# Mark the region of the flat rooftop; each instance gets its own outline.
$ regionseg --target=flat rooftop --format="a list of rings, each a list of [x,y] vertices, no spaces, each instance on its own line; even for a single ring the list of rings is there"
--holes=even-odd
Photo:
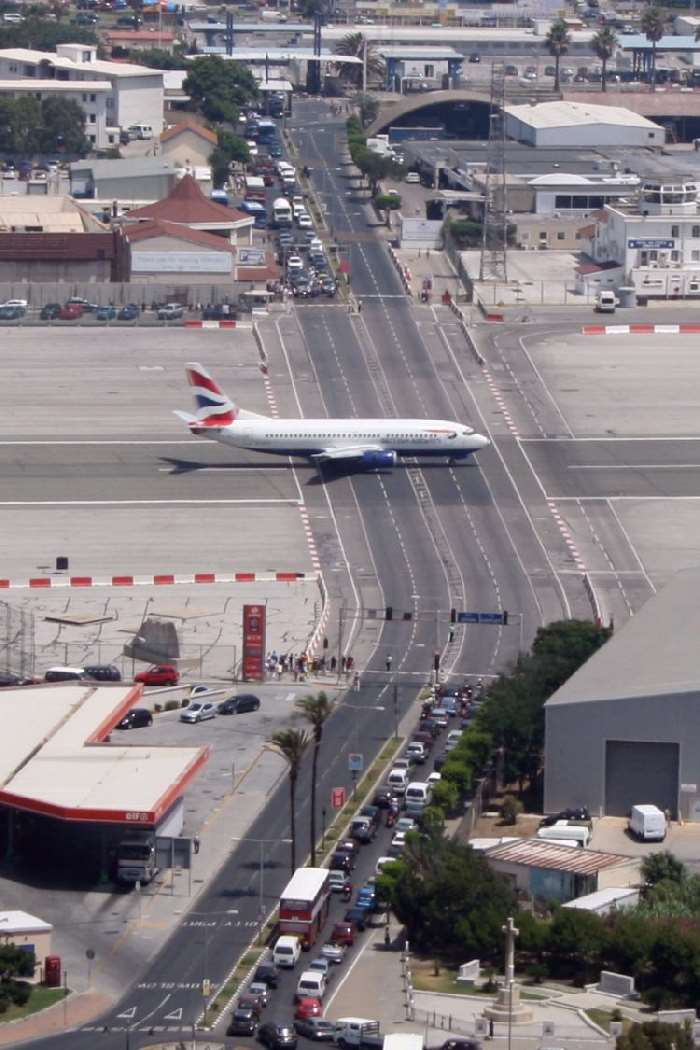
[[[140,827],[155,824],[182,794],[190,781],[208,759],[209,749],[122,745],[119,733],[110,743],[105,740],[127,711],[137,703],[142,693],[142,686],[72,683],[59,685],[43,685],[0,690],[0,699],[6,731],[0,740],[0,804],[71,821],[130,823]]]
[[[578,847],[560,845],[543,839],[531,838],[511,842],[491,848],[484,853],[487,859],[523,865],[529,867],[571,872],[582,875],[594,874],[603,869],[623,864],[627,864],[634,859],[621,854],[604,853]]]
[[[649,119],[621,106],[601,105],[557,100],[538,103],[534,105],[515,105],[505,106],[505,112],[527,126],[534,128],[549,128],[600,125],[609,125],[625,127],[658,128]]]

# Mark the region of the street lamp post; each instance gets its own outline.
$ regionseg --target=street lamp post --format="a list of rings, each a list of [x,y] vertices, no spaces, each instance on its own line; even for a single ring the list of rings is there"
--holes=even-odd
[[[242,836],[238,837],[234,836],[231,841],[236,842],[251,842],[259,844],[259,919],[260,927],[262,927],[264,912],[264,846],[269,843],[282,844],[291,844],[291,838],[264,838],[260,839],[247,836]]]

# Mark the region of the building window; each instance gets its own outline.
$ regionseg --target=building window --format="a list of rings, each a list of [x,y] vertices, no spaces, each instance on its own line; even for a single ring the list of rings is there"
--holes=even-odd
[[[87,137],[92,144],[95,144],[96,140],[96,136],[90,133]]]
[[[694,225],[691,229],[691,236],[695,239],[700,238],[700,225]]]
[[[10,64],[9,67],[9,72],[16,73],[18,69],[17,65],[15,64]]]
[[[434,78],[435,74],[435,69],[434,65],[430,64],[426,64],[424,67],[424,74],[426,78]]]
[[[96,95],[95,93],[91,93],[89,97],[89,101],[91,102],[95,102],[96,100]]]
[[[679,262],[680,260],[680,253],[678,250],[674,250],[670,252],[671,257],[671,261],[674,262]]]
[[[540,231],[539,234],[539,238],[540,242],[547,242],[548,238],[548,234],[547,231]]]
[[[25,65],[24,70],[24,75],[27,77],[35,77],[36,70],[34,66]]]
[[[679,226],[677,225],[672,225],[671,228],[671,237],[674,238],[678,238],[680,235],[679,230]]]
[[[690,256],[691,262],[700,262],[700,250],[691,250]]]
[[[96,116],[93,112],[88,115],[89,122],[93,124],[96,122]]]
[[[83,102],[87,102],[87,96],[84,92],[81,97]]]
[[[564,231],[560,231],[558,232],[557,233],[557,240],[560,241],[564,241],[566,236]]]

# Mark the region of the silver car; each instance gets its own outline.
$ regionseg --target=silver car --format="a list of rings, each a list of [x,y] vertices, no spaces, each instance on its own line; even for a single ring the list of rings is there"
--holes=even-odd
[[[187,723],[195,723],[215,717],[216,711],[215,703],[207,702],[193,702],[180,714],[180,721]]]

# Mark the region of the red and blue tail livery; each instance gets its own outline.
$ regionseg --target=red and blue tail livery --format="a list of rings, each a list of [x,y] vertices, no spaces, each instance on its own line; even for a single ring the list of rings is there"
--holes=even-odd
[[[197,406],[196,419],[199,425],[217,427],[231,425],[238,417],[239,409],[224,393],[210,374],[198,363],[189,363],[185,366],[189,383],[192,388],[195,401]]]

